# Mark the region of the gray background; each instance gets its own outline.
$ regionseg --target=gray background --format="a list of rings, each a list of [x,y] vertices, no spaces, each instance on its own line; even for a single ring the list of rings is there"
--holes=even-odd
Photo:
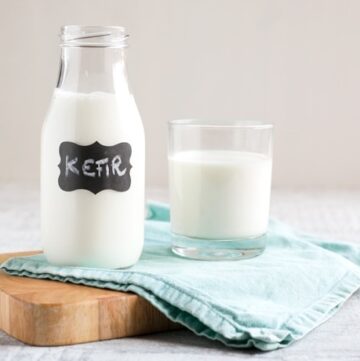
[[[166,122],[170,119],[184,117],[255,119],[268,119],[276,124],[275,143],[274,186],[360,186],[360,164],[356,158],[360,151],[360,108],[359,104],[360,62],[359,22],[360,0],[304,0],[300,1],[274,0],[36,0],[0,0],[0,29],[1,33],[0,58],[0,180],[38,180],[39,170],[40,130],[57,77],[59,61],[58,35],[60,26],[66,24],[124,25],[131,35],[128,61],[130,81],[145,124],[147,139],[147,184],[151,186],[167,186],[166,149]]]

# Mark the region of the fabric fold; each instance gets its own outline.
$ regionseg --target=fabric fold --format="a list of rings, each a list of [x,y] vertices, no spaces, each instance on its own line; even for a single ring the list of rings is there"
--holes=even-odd
[[[10,274],[14,275],[66,282],[135,293],[146,299],[170,319],[183,325],[198,335],[220,341],[228,346],[242,348],[255,347],[264,351],[268,351],[287,346],[298,340],[332,316],[340,307],[360,286],[360,247],[346,243],[325,241],[306,235],[299,234],[288,226],[278,221],[271,221],[267,237],[268,241],[266,251],[260,256],[249,260],[208,262],[183,259],[173,254],[170,249],[169,209],[166,204],[150,203],[148,207],[148,218],[146,222],[144,251],[139,263],[128,269],[118,270],[72,267],[59,267],[49,264],[43,255],[13,258],[2,264],[1,268]]]

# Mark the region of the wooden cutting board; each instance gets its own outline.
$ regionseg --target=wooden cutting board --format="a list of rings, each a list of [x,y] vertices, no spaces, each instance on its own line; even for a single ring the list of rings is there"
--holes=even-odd
[[[176,329],[181,327],[170,321],[145,300],[134,294],[94,288],[52,281],[10,276],[0,270],[0,328],[11,336],[27,344],[42,346],[67,345],[93,341],[125,337]],[[35,254],[40,252],[21,252],[23,253],[0,254],[0,263],[11,257]]]

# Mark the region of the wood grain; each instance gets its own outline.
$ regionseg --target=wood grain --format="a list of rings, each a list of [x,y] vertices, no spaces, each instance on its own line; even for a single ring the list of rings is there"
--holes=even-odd
[[[0,328],[11,336],[27,344],[42,346],[68,345],[100,340],[111,339],[176,329],[181,327],[170,321],[145,300],[134,294],[94,288],[52,281],[34,279],[12,276],[0,271]],[[0,263],[11,257],[36,254],[40,252],[24,252],[18,253],[0,254]]]

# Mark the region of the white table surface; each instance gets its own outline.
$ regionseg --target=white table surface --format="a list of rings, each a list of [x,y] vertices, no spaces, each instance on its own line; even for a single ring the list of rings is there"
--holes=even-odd
[[[171,361],[184,360],[188,361],[207,360],[250,359],[254,361],[265,360],[313,361],[317,360],[360,361],[360,291],[352,296],[335,316],[312,332],[302,340],[285,349],[266,353],[253,350],[247,351],[227,348],[218,343],[194,335],[187,331],[178,331],[64,347],[30,347],[15,340],[0,331],[0,361],[23,361],[41,360],[45,361],[68,360],[74,361],[87,360],[123,360]],[[295,227],[314,234],[332,239],[351,241],[360,243],[360,189],[356,190],[274,190],[272,200],[272,216],[287,222]],[[5,252],[40,249],[39,238],[39,193],[36,187],[17,184],[0,184],[0,252]],[[159,190],[148,191],[149,199],[166,200],[166,192]]]

